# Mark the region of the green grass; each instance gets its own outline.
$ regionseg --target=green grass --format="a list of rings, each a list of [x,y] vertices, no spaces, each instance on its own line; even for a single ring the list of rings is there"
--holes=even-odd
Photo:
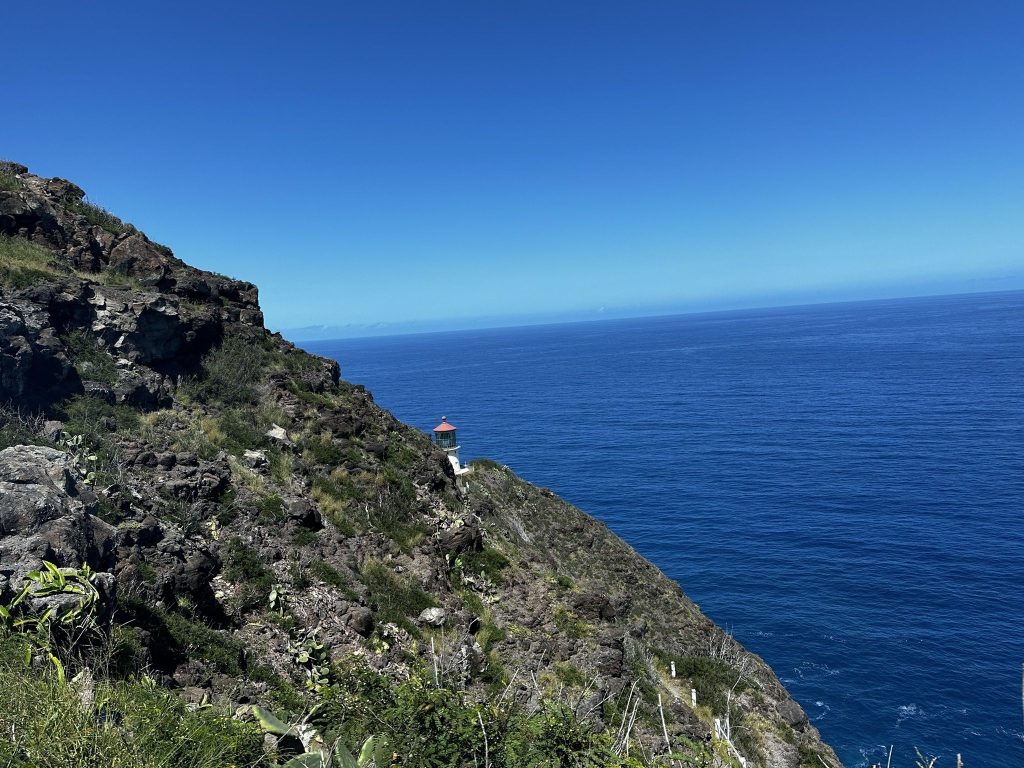
[[[114,766],[121,768],[225,768],[229,766],[270,766],[262,746],[263,737],[256,725],[233,720],[228,712],[212,707],[191,711],[182,700],[142,679],[115,680],[101,678],[95,682],[92,702],[84,706],[77,687],[59,681],[50,664],[35,669],[24,660],[22,639],[15,637],[0,637],[0,723],[0,731],[6,735],[0,744],[0,763],[21,768],[96,768]]]
[[[17,191],[23,188],[23,183],[16,177],[14,173],[4,168],[0,168],[0,191]]]
[[[658,657],[666,665],[675,661],[677,678],[688,679],[698,695],[698,703],[711,709],[716,716],[724,714],[727,701],[726,693],[736,684],[735,693],[737,695],[748,689],[749,685],[742,678],[737,685],[739,673],[725,662],[707,657]]]
[[[43,281],[58,277],[62,274],[52,265],[53,255],[48,249],[21,238],[0,235],[0,284],[9,289],[22,289]]]
[[[100,206],[86,200],[72,202],[68,206],[69,210],[84,217],[89,224],[95,225],[115,235],[134,230],[132,226],[125,223],[119,218]]]
[[[340,589],[348,589],[349,585],[349,580],[340,572],[325,561],[321,560],[314,560],[309,563],[308,568],[310,574],[314,577],[327,584]]]
[[[496,549],[486,547],[479,551],[465,552],[459,556],[458,560],[461,564],[461,569],[464,573],[473,574],[483,574],[496,584],[500,584],[504,579],[501,572],[510,564],[508,559]]]

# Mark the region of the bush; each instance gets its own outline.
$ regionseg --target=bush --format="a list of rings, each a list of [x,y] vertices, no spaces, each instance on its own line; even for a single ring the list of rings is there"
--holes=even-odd
[[[0,191],[17,191],[23,188],[23,183],[16,176],[13,170],[9,167],[4,167],[3,161],[0,161]]]
[[[21,411],[16,406],[0,406],[0,450],[17,445],[47,445],[52,447],[52,443],[38,436],[38,432],[42,424],[42,416]]]
[[[285,505],[283,500],[279,495],[273,494],[260,497],[255,504],[261,522],[270,524],[283,522],[287,517],[285,510]]]
[[[699,704],[707,706],[717,715],[724,714],[727,703],[726,692],[736,685],[735,690],[737,694],[750,687],[741,679],[737,686],[738,672],[728,664],[720,660],[707,657],[690,657],[666,659],[668,663],[675,661],[677,677],[690,680],[691,687],[697,690]]]
[[[264,446],[267,441],[265,435],[265,425],[261,423],[259,416],[253,409],[232,408],[225,411],[216,422],[219,433],[217,442],[224,448],[234,454],[239,455],[245,450],[254,449]]]
[[[65,430],[72,435],[82,435],[86,445],[100,456],[101,462],[108,462],[111,458],[111,449],[108,437],[111,432],[137,430],[139,423],[139,413],[131,408],[123,405],[112,405],[97,397],[90,395],[78,395],[64,402],[57,409],[58,414],[65,423]]]
[[[323,582],[334,587],[347,590],[349,586],[349,581],[343,574],[326,562],[322,560],[314,560],[309,563],[308,568],[311,575]]]
[[[240,538],[234,537],[227,542],[223,573],[226,578],[242,587],[239,597],[239,607],[243,610],[251,609],[263,604],[269,594],[274,581],[273,574],[262,562],[256,552],[247,546]]]
[[[79,329],[74,329],[63,340],[65,347],[80,378],[84,380],[98,382],[109,386],[115,384],[117,380],[117,370],[113,359],[103,348],[95,337],[88,333]]]
[[[381,622],[392,622],[404,628],[412,634],[419,635],[419,630],[408,617],[417,615],[426,608],[437,606],[435,600],[419,585],[394,573],[382,564],[370,561],[363,569],[362,574],[363,581],[370,591],[370,603]]]
[[[257,386],[264,378],[266,353],[259,345],[236,336],[230,336],[204,357],[201,364],[202,371],[199,377],[188,384],[186,389],[194,397],[204,403],[218,403],[229,406],[242,406],[254,404],[258,398]]]
[[[319,436],[312,436],[303,441],[304,458],[311,463],[333,466],[340,464],[345,459],[345,453],[330,438]]]
[[[509,560],[496,549],[486,547],[479,551],[471,551],[462,553],[457,560],[462,571],[469,574],[482,574],[498,585],[503,581],[502,571],[509,565]]]

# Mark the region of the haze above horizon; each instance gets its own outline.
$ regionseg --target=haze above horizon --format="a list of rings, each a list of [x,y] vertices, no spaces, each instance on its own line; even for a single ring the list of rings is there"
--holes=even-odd
[[[67,177],[84,187],[91,198],[168,245],[187,262],[257,283],[269,326],[428,329],[650,315],[733,308],[1024,288],[1024,104],[1016,96],[1024,82],[1024,5],[996,2],[813,4],[619,3],[412,4],[182,2],[162,9],[117,0],[98,7],[58,1],[44,17],[25,4],[5,9],[4,63],[32,74],[18,91],[18,111],[0,124],[0,154],[41,174]]]

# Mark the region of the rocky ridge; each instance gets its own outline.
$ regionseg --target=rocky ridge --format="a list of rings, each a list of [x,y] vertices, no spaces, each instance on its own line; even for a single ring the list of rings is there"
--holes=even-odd
[[[546,490],[531,486],[493,462],[478,462],[467,479],[457,481],[444,455],[423,435],[376,406],[368,392],[341,379],[337,363],[308,355],[264,328],[255,286],[191,267],[136,229],[86,201],[82,190],[66,180],[39,178],[17,164],[0,163],[0,403],[6,404],[0,427],[0,605],[10,600],[27,574],[45,560],[64,567],[91,566],[102,596],[104,614],[118,633],[132,637],[139,667],[189,700],[215,702],[236,711],[255,703],[297,715],[312,708],[338,666],[355,660],[391,682],[423,675],[473,701],[513,700],[529,712],[551,698],[568,704],[582,723],[622,734],[642,756],[674,751],[718,766],[733,763],[790,768],[841,764],[767,665],[710,622],[677,586],[598,522]]]

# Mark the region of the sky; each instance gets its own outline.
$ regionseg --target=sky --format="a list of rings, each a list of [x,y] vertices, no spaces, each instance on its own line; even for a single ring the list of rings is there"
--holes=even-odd
[[[174,2],[51,0],[45,9],[19,2],[4,9],[0,58],[9,83],[0,115],[0,156],[26,164],[36,174],[71,178],[99,203],[171,247],[188,263],[255,282],[272,329],[321,325],[356,335],[369,328],[469,327],[534,319],[548,320],[1024,287],[1024,4],[1017,2],[836,2],[796,1],[546,2]]]

